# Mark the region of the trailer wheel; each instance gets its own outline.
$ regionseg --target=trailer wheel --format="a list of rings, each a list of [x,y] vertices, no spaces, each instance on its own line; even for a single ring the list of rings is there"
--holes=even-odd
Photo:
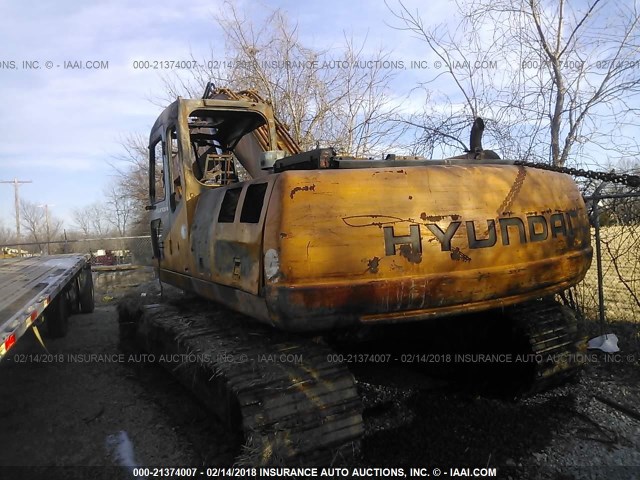
[[[55,298],[55,299],[45,312],[45,323],[48,336],[54,338],[59,338],[63,337],[68,333],[69,326],[68,314],[69,306],[66,293],[62,293]]]
[[[68,302],[70,314],[72,315],[76,314],[80,312],[80,293],[79,278],[74,278],[69,289],[67,290],[66,295]]]
[[[94,291],[91,270],[90,268],[83,268],[78,277],[79,289],[79,297],[80,311],[83,313],[92,313],[95,307],[94,298]]]

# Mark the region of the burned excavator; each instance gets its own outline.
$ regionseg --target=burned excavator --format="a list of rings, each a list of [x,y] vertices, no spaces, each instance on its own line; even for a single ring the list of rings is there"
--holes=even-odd
[[[482,120],[475,120],[470,151],[460,157],[438,160],[390,155],[381,160],[341,157],[329,147],[303,152],[275,116],[270,104],[252,92],[234,92],[209,86],[202,100],[178,99],[160,115],[150,134],[149,185],[153,252],[161,281],[218,303],[149,304],[145,307],[121,307],[121,328],[150,351],[182,353],[197,359],[172,366],[173,371],[243,436],[245,452],[253,452],[251,462],[318,460],[320,454],[354,444],[363,432],[360,400],[352,374],[320,336],[341,329],[437,320],[455,326],[460,315],[479,319],[500,316],[501,326],[518,329],[531,362],[525,389],[534,391],[551,386],[577,370],[576,354],[582,344],[572,311],[553,297],[581,281],[590,265],[592,252],[588,217],[581,194],[570,175],[516,164],[481,148]],[[239,182],[238,163],[246,170],[249,179]]]

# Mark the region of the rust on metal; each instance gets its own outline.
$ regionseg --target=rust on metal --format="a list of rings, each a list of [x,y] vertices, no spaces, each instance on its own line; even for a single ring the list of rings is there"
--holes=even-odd
[[[462,252],[459,247],[454,247],[452,250],[450,255],[452,260],[458,261],[469,262],[471,261],[471,258]]]
[[[290,193],[290,198],[293,199],[296,193],[302,191],[315,191],[315,185],[311,184],[313,185],[309,185],[301,186],[303,187],[298,186],[292,189]]]
[[[375,257],[368,261],[367,268],[371,273],[378,273],[378,271],[380,260],[378,257]]]
[[[420,263],[422,260],[422,254],[420,250],[414,248],[413,244],[400,244],[399,254],[410,262],[413,263]]]

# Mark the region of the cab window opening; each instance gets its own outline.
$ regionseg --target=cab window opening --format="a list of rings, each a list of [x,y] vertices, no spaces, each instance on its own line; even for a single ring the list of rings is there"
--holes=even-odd
[[[252,184],[247,187],[247,190],[243,204],[241,213],[240,222],[245,223],[259,223],[263,207],[263,205],[268,183],[260,183],[256,184]]]
[[[238,203],[242,189],[243,188],[231,188],[225,192],[225,195],[222,202],[218,219],[218,223],[231,223],[234,221]]]
[[[149,191],[151,203],[157,203],[165,199],[165,188],[164,169],[165,151],[164,144],[159,137],[150,147],[149,178]]]
[[[192,156],[191,165],[192,172],[198,181],[207,186],[222,186],[231,184],[239,181],[238,172],[236,165],[238,160],[234,152],[235,147],[243,136],[249,134],[266,122],[262,116],[257,113],[250,115],[244,112],[230,110],[226,111],[200,109],[192,112],[187,119]]]
[[[172,194],[172,208],[175,208],[175,205],[180,202],[183,196],[182,173],[182,164],[179,156],[177,132],[175,126],[167,128],[167,139],[169,154],[171,161]]]

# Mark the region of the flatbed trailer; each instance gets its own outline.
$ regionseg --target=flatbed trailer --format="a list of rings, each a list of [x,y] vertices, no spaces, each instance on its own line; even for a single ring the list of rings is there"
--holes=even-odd
[[[0,260],[0,361],[4,358],[11,347],[34,325],[44,325],[46,334],[51,337],[63,337],[68,331],[68,315],[79,312],[88,313],[94,310],[93,284],[88,256],[78,254],[35,257],[19,257]]]

